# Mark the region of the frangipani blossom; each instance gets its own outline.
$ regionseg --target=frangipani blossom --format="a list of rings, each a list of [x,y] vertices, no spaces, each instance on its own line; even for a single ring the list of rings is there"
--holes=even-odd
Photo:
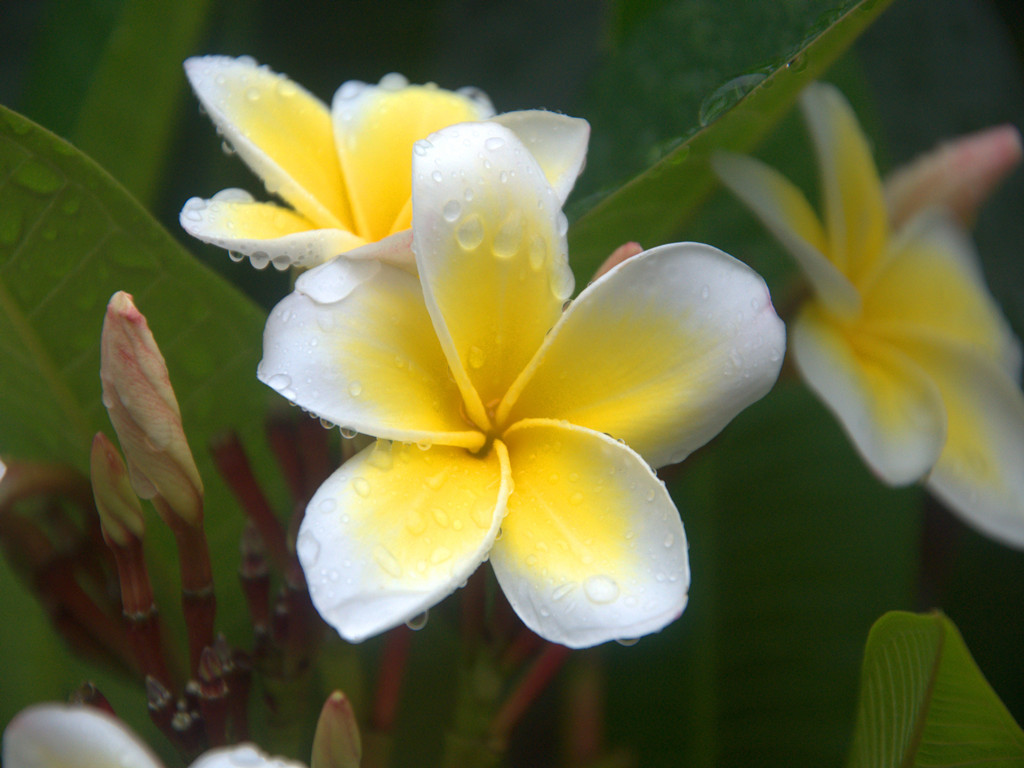
[[[90,706],[62,704],[38,704],[23,710],[8,724],[3,737],[2,763],[7,768],[109,768],[113,766],[129,766],[133,768],[163,768],[163,764],[144,743],[123,723],[108,713]],[[239,745],[211,750],[191,764],[191,768],[236,768],[242,765],[254,768],[305,768],[301,763],[268,757],[252,744]]]
[[[567,260],[562,199],[513,131],[491,122],[451,126],[417,144],[413,164],[413,245],[419,277],[379,261],[335,260],[300,276],[295,291],[274,309],[267,324],[259,378],[296,403],[325,419],[381,439],[337,469],[310,501],[296,544],[316,608],[347,640],[358,641],[409,620],[454,591],[488,557],[512,607],[530,628],[549,640],[576,648],[657,631],[680,615],[686,604],[689,576],[686,540],[678,512],[652,468],[680,460],[715,435],[740,410],[766,393],[777,377],[785,336],[763,281],[745,265],[709,246],[691,243],[665,245],[629,258],[590,285],[562,312],[575,284]]]
[[[194,237],[229,250],[237,260],[247,255],[255,267],[311,267],[345,252],[355,258],[378,258],[397,263],[411,263],[409,228],[411,224],[410,173],[413,142],[452,123],[492,118],[494,109],[485,94],[471,87],[452,92],[429,85],[411,85],[399,74],[386,75],[377,86],[349,80],[336,91],[331,108],[292,81],[247,57],[206,56],[188,59],[184,68],[199,100],[230,148],[261,178],[269,192],[281,198],[289,207],[256,201],[248,192],[227,188],[210,199],[190,198],[179,215],[182,227]],[[535,155],[564,200],[583,164],[588,128],[585,122],[541,110],[508,113],[494,118],[516,131]]]
[[[792,327],[793,360],[809,385],[835,414],[867,464],[884,482],[898,486],[919,480],[975,527],[1005,543],[1024,548],[1024,398],[1018,388],[1021,361],[1020,348],[986,288],[972,244],[950,215],[933,207],[910,217],[900,205],[900,226],[893,227],[870,149],[849,104],[834,87],[820,84],[807,88],[800,101],[820,163],[825,223],[821,223],[800,191],[777,172],[750,158],[720,155],[713,163],[721,178],[784,244],[805,272],[813,292]],[[1008,155],[1000,133],[996,159]],[[940,199],[960,200],[945,188]]]

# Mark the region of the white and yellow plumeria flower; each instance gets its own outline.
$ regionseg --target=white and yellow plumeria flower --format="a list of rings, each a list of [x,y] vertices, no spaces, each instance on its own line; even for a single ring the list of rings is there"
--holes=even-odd
[[[810,386],[836,415],[867,464],[885,482],[898,486],[924,478],[928,487],[978,529],[1008,544],[1024,547],[1024,398],[1017,386],[1021,362],[1020,349],[985,286],[971,242],[950,216],[937,209],[923,210],[893,231],[888,219],[883,190],[867,142],[848,103],[834,87],[818,83],[804,91],[801,104],[820,163],[825,215],[823,225],[799,190],[778,173],[752,158],[717,156],[714,167],[730,189],[748,205],[791,252],[807,276],[813,292],[791,330],[795,364]]]
[[[284,200],[290,207],[255,201],[249,193],[238,189],[223,190],[208,201],[195,196],[186,203],[180,215],[181,226],[194,237],[227,249],[239,260],[246,255],[258,269],[271,263],[278,268],[314,266],[345,252],[357,258],[378,258],[398,263],[411,262],[408,230],[411,224],[410,173],[413,142],[449,124],[491,118],[494,110],[486,96],[476,89],[445,90],[432,85],[411,85],[399,74],[386,75],[376,86],[350,80],[337,90],[330,108],[294,82],[247,57],[208,56],[188,59],[184,67],[195,92],[227,143],[263,181],[268,191]],[[495,118],[517,132],[535,154],[564,200],[583,164],[588,130],[587,123],[540,110],[504,114]]]
[[[5,768],[108,768],[112,766],[129,766],[133,768],[163,768],[163,764],[153,753],[124,723],[105,712],[89,706],[61,704],[38,704],[21,711],[8,725],[3,736],[2,762]],[[252,744],[241,744],[236,746],[210,750],[192,763],[191,768],[237,768],[244,765],[253,768],[305,768],[301,763],[268,757]]]
[[[304,274],[268,319],[259,378],[323,419],[381,438],[342,466],[318,491],[308,506],[296,545],[314,603],[323,617],[349,640],[358,641],[415,617],[453,591],[489,556],[505,595],[526,625],[547,639],[576,648],[657,631],[678,616],[686,605],[689,575],[686,538],[678,513],[652,468],[680,460],[714,435],[740,410],[763,395],[777,378],[785,335],[763,281],[746,266],[708,245],[672,244],[641,253],[596,280],[563,312],[573,291],[560,198],[531,154],[511,130],[490,122],[449,126],[417,145],[413,165],[413,244],[420,278],[384,263],[338,259]]]

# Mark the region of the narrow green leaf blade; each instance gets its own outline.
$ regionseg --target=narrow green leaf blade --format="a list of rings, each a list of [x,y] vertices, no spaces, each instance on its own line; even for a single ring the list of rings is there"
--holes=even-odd
[[[747,153],[788,110],[802,88],[821,75],[892,0],[862,0],[846,7],[835,19],[813,32],[795,52],[771,66],[733,79],[706,98],[700,120],[705,124],[690,136],[678,136],[660,159],[630,181],[599,199],[589,198],[578,204],[585,209],[570,229],[570,251],[580,275],[590,273],[615,247],[629,240],[638,240],[648,247],[662,243],[678,232],[716,183],[707,160],[715,149]],[[636,109],[624,101],[622,109]]]
[[[894,612],[884,615],[871,629],[864,657],[859,708],[850,764],[851,768],[881,768],[903,766],[1024,766],[1024,734],[976,666],[956,626],[946,617],[937,613],[922,615]]]

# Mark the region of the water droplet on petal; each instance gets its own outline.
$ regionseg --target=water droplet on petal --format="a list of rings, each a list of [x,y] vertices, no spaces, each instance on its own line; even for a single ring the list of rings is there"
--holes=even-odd
[[[671,548],[674,544],[675,539],[673,533],[667,533],[663,541],[663,546],[667,549]]]
[[[429,610],[421,613],[406,621],[406,625],[410,630],[417,631],[421,630],[427,625],[429,617]]]
[[[431,174],[432,180],[436,183],[441,183],[443,180],[443,174],[438,170],[434,170]]]
[[[362,392],[362,384],[358,381],[353,381],[349,383],[348,388],[349,395],[352,397],[359,397]]]
[[[523,217],[521,211],[513,208],[507,215],[495,234],[493,244],[493,250],[496,257],[504,259],[512,257],[519,250],[523,236]]]
[[[442,210],[442,214],[445,219],[450,222],[457,220],[461,212],[461,204],[455,200],[450,200],[445,203]]]
[[[458,243],[465,251],[473,250],[479,246],[483,240],[484,234],[482,220],[478,214],[474,213],[465,218],[456,228],[455,232],[455,236]]]
[[[566,582],[556,587],[552,593],[552,600],[559,601],[563,599],[576,588],[576,584],[572,582]]]
[[[505,146],[505,141],[503,138],[495,136],[496,137],[491,137],[485,140],[484,145],[486,150],[495,151]]]
[[[589,576],[585,581],[583,586],[585,594],[590,601],[597,604],[605,604],[610,603],[618,598],[620,591],[617,581],[606,575]]]
[[[710,297],[710,287],[707,285],[703,285],[700,291],[700,295],[701,299],[706,300]]]
[[[400,564],[391,552],[382,546],[378,545],[373,548],[373,557],[375,561],[384,571],[393,577],[397,578],[402,575],[402,569]]]
[[[343,438],[347,439],[351,439],[357,436],[358,431],[349,427],[341,427],[340,432]]]
[[[471,368],[476,369],[482,368],[486,360],[486,355],[483,349],[475,345],[470,347],[468,357],[468,363]]]
[[[371,490],[369,482],[364,477],[357,477],[352,480],[352,487],[358,495],[365,498],[370,495]]]
[[[319,557],[321,549],[320,544],[315,535],[311,531],[307,530],[301,533],[298,538],[296,544],[296,551],[304,567],[308,569],[314,566]]]
[[[434,549],[430,556],[430,562],[435,565],[441,564],[448,560],[452,557],[452,551],[445,547],[441,546]]]
[[[639,638],[618,638],[615,642],[625,647],[630,647],[635,645],[639,642]]]
[[[434,508],[430,511],[433,517],[438,526],[444,528],[448,527],[450,520],[446,512],[440,508]]]
[[[275,374],[266,382],[270,387],[279,392],[281,392],[290,387],[292,382],[290,376],[283,374]]]
[[[547,245],[543,237],[538,235],[531,240],[528,251],[528,260],[531,268],[536,271],[542,270],[547,260]]]

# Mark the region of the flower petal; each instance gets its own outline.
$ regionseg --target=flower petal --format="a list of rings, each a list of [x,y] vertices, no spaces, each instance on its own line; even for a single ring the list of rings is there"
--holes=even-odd
[[[937,383],[945,406],[948,423],[947,439],[937,463],[927,481],[927,486],[971,525],[1004,544],[1024,550],[1024,395],[1006,373],[969,346],[950,343],[946,340],[920,338],[914,357]]]
[[[590,130],[589,123],[585,120],[542,110],[525,110],[504,113],[491,119],[512,130],[535,158],[562,203],[566,200],[584,166]]]
[[[105,712],[92,707],[54,703],[34,705],[20,712],[4,730],[2,764],[8,768],[107,768],[114,765],[123,765],[135,768],[162,768],[162,764],[143,742],[123,723]]]
[[[567,261],[564,218],[559,211],[560,202],[536,162],[511,131],[493,122],[453,125],[417,145],[413,163],[414,247],[428,309],[472,418],[482,425],[488,420],[483,407],[497,404],[559,317],[562,304],[573,292],[573,277]]]
[[[259,378],[287,398],[329,421],[370,435],[412,442],[431,442],[480,449],[485,438],[461,417],[461,397],[448,372],[448,365],[431,326],[416,276],[378,261],[340,258],[300,275],[295,291],[274,307],[264,333],[264,355],[258,370]]]
[[[792,329],[791,338],[796,366],[810,387],[836,416],[866,463],[882,480],[891,485],[904,485],[921,478],[938,459],[946,434],[945,412],[939,390],[921,367],[896,348],[865,333],[841,329],[816,305],[812,303],[803,309]]]
[[[194,197],[187,201],[179,217],[181,225],[192,237],[228,250],[236,260],[242,255],[248,256],[254,267],[261,269],[271,264],[280,271],[292,266],[309,268],[365,244],[363,240],[348,232],[337,229],[318,229],[307,219],[289,209],[273,204],[256,202],[246,191],[229,188],[218,193],[209,201]]]
[[[423,450],[415,446],[379,441],[345,463],[320,487],[308,506],[297,541],[297,552],[309,585],[311,599],[323,618],[347,639],[355,643],[415,617],[452,592],[485,560],[500,527],[511,485],[507,452],[499,441],[485,457],[474,455],[462,449],[438,446]]]
[[[659,630],[683,613],[690,579],[686,540],[681,520],[664,486],[639,455],[609,437],[564,422],[531,420],[517,423],[505,432],[515,489],[508,502],[508,513],[491,557],[498,580],[514,609],[527,626],[548,640],[572,647],[585,647],[620,638],[634,638]]]
[[[446,126],[490,117],[494,111],[485,96],[444,90],[432,85],[411,85],[400,75],[392,73],[386,76],[375,86],[356,81],[345,82],[335,93],[332,105],[335,139],[353,210],[356,231],[368,240],[377,240],[411,225],[408,220],[398,221],[411,193],[411,163],[413,143]]]
[[[820,299],[835,313],[847,315],[856,312],[860,301],[857,291],[846,277],[825,255],[828,250],[827,240],[816,215],[800,190],[775,170],[753,158],[725,153],[716,153],[711,161],[714,170],[729,189],[746,204],[794,257]]]
[[[305,768],[304,764],[282,758],[269,756],[253,744],[244,743],[229,747],[224,747],[208,751],[191,764],[190,768],[239,768],[243,766],[247,768]]]
[[[801,107],[817,152],[821,175],[826,222],[830,244],[827,254],[838,268],[857,286],[877,265],[882,256],[887,237],[887,216],[882,188],[868,142],[850,105],[838,89],[826,83],[813,83],[801,94]]]
[[[205,56],[188,59],[185,63],[186,73],[199,100],[227,142],[264,182],[268,191],[281,197],[319,228],[334,228],[353,231],[333,136],[330,113],[322,102],[295,83],[246,57]]]
[[[974,246],[967,234],[940,211],[933,209],[918,215],[902,231],[891,247],[892,253],[864,295],[864,325],[902,346],[901,339],[908,332],[912,334],[910,345],[915,345],[913,333],[933,333],[959,343],[970,345],[1003,368],[1013,378],[1019,377],[1021,361],[1020,344],[1014,337],[985,284]]]
[[[676,462],[718,433],[738,412],[764,395],[776,380],[785,349],[784,326],[775,313],[764,281],[745,265],[711,246],[684,242],[652,249],[625,261],[586,288],[564,314],[496,412],[500,424],[531,417],[563,419],[623,440],[653,466]]]

